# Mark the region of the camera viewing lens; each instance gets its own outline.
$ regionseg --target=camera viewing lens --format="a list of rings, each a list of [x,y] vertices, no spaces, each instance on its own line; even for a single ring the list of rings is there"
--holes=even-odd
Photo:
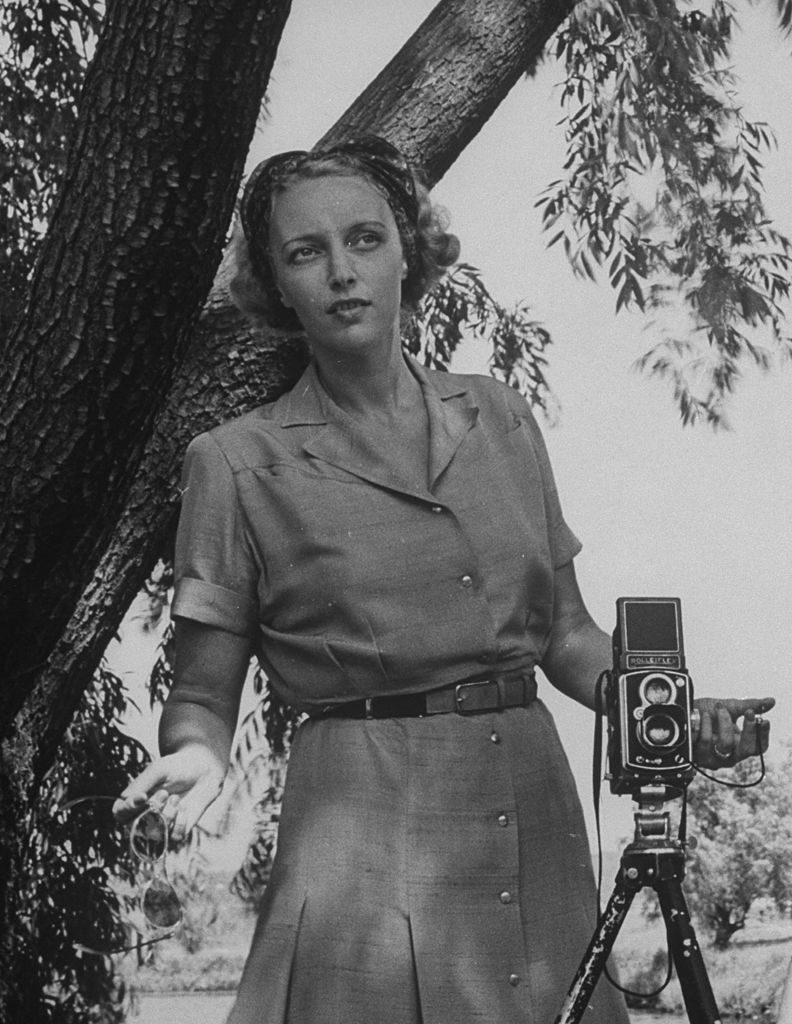
[[[667,676],[659,674],[655,674],[647,677],[642,686],[641,690],[643,699],[648,703],[655,705],[672,703],[674,699],[674,690],[672,682]]]

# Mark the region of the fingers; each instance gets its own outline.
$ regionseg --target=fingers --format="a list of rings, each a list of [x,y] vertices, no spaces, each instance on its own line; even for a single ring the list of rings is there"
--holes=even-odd
[[[698,702],[698,709],[700,713],[700,721],[696,745],[696,763],[711,767],[722,767],[731,760],[734,746],[734,726],[730,713],[721,703],[707,700]]]
[[[728,712],[733,720],[740,718],[749,711],[753,711],[756,715],[761,715],[771,710],[775,705],[775,699],[771,697],[763,698],[728,698],[718,701]]]
[[[751,709],[745,713],[742,731],[739,738],[736,753],[737,760],[766,753],[769,745],[770,723]]]
[[[112,811],[119,821],[126,821],[134,817],[149,805],[150,799],[167,781],[168,774],[163,758],[151,764],[135,779],[125,788],[113,805]],[[167,799],[167,792],[163,791]]]
[[[697,736],[694,731],[694,738],[701,749],[709,751],[712,745],[713,735],[713,724],[711,715],[706,709],[702,707],[693,712],[698,715],[698,725]]]
[[[715,726],[712,745],[713,752],[719,760],[728,761],[732,758],[735,746],[735,728],[734,721],[729,710],[722,703],[715,707]]]
[[[762,716],[762,712],[771,710],[775,703],[774,698],[748,698],[715,700],[711,698],[703,698],[696,701],[696,708],[700,716],[699,730],[693,732],[696,745],[696,761],[701,767],[720,768],[730,766],[746,758],[765,753],[768,748],[770,725]],[[742,717],[742,729],[737,723]]]
[[[188,834],[221,791],[224,775],[216,760],[197,747],[192,747],[161,758],[151,764],[127,786],[113,806],[113,812],[119,821],[127,821],[137,816],[148,806],[161,812],[176,839],[182,839]]]
[[[216,780],[210,777],[205,777],[193,787],[190,793],[181,798],[177,798],[170,820],[173,835],[176,840],[183,840],[196,825],[207,809],[219,794],[222,787]]]

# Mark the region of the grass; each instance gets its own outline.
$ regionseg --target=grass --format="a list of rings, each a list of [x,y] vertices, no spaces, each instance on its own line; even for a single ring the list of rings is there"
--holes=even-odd
[[[122,969],[128,981],[141,993],[230,991],[236,988],[246,958],[256,921],[256,914],[229,890],[229,877],[222,875],[211,876],[200,899],[203,907],[185,907],[189,929],[170,939],[147,948],[145,963],[135,963],[135,954],[127,954]],[[190,952],[187,947],[188,940],[197,938],[197,948]],[[215,911],[217,916],[210,923],[200,926],[201,916],[209,920]]]
[[[246,957],[255,924],[255,913],[228,891],[228,877],[213,876],[201,898],[217,909],[217,917],[201,929],[199,948],[190,953],[177,937],[149,948],[149,961],[140,966],[134,963],[134,954],[127,955],[122,969],[129,983],[140,993],[234,991]],[[755,916],[724,952],[713,949],[703,931],[696,929],[708,976],[723,1016],[740,1021],[756,1020],[772,1024],[792,954],[792,920],[767,912]],[[654,898],[652,893],[638,896],[618,936],[615,953],[623,986],[645,992],[657,987],[665,976],[666,962],[664,925],[661,920],[648,922],[641,909],[642,900]],[[684,1016],[684,1003],[676,976],[658,998],[650,1001],[630,1000],[632,1007]]]

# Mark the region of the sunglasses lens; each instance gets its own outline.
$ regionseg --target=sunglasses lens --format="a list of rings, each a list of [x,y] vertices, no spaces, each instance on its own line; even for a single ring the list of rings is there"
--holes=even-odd
[[[180,901],[173,887],[165,879],[155,878],[145,888],[142,898],[142,908],[147,921],[153,926],[159,928],[171,928],[177,925],[181,919],[182,914]]]
[[[143,861],[156,861],[161,859],[165,854],[167,847],[168,831],[166,822],[162,815],[157,811],[150,809],[141,814],[133,823],[130,832],[130,840],[132,851]]]

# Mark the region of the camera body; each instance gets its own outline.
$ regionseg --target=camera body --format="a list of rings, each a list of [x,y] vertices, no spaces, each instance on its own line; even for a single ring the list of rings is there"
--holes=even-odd
[[[625,597],[617,599],[617,625],[613,635],[613,670],[606,689],[606,706],[608,722],[608,775],[611,791],[616,794],[633,793],[648,785],[665,785],[673,789],[682,790],[693,776],[691,717],[693,694],[692,682],[685,669],[680,600],[676,598]]]

